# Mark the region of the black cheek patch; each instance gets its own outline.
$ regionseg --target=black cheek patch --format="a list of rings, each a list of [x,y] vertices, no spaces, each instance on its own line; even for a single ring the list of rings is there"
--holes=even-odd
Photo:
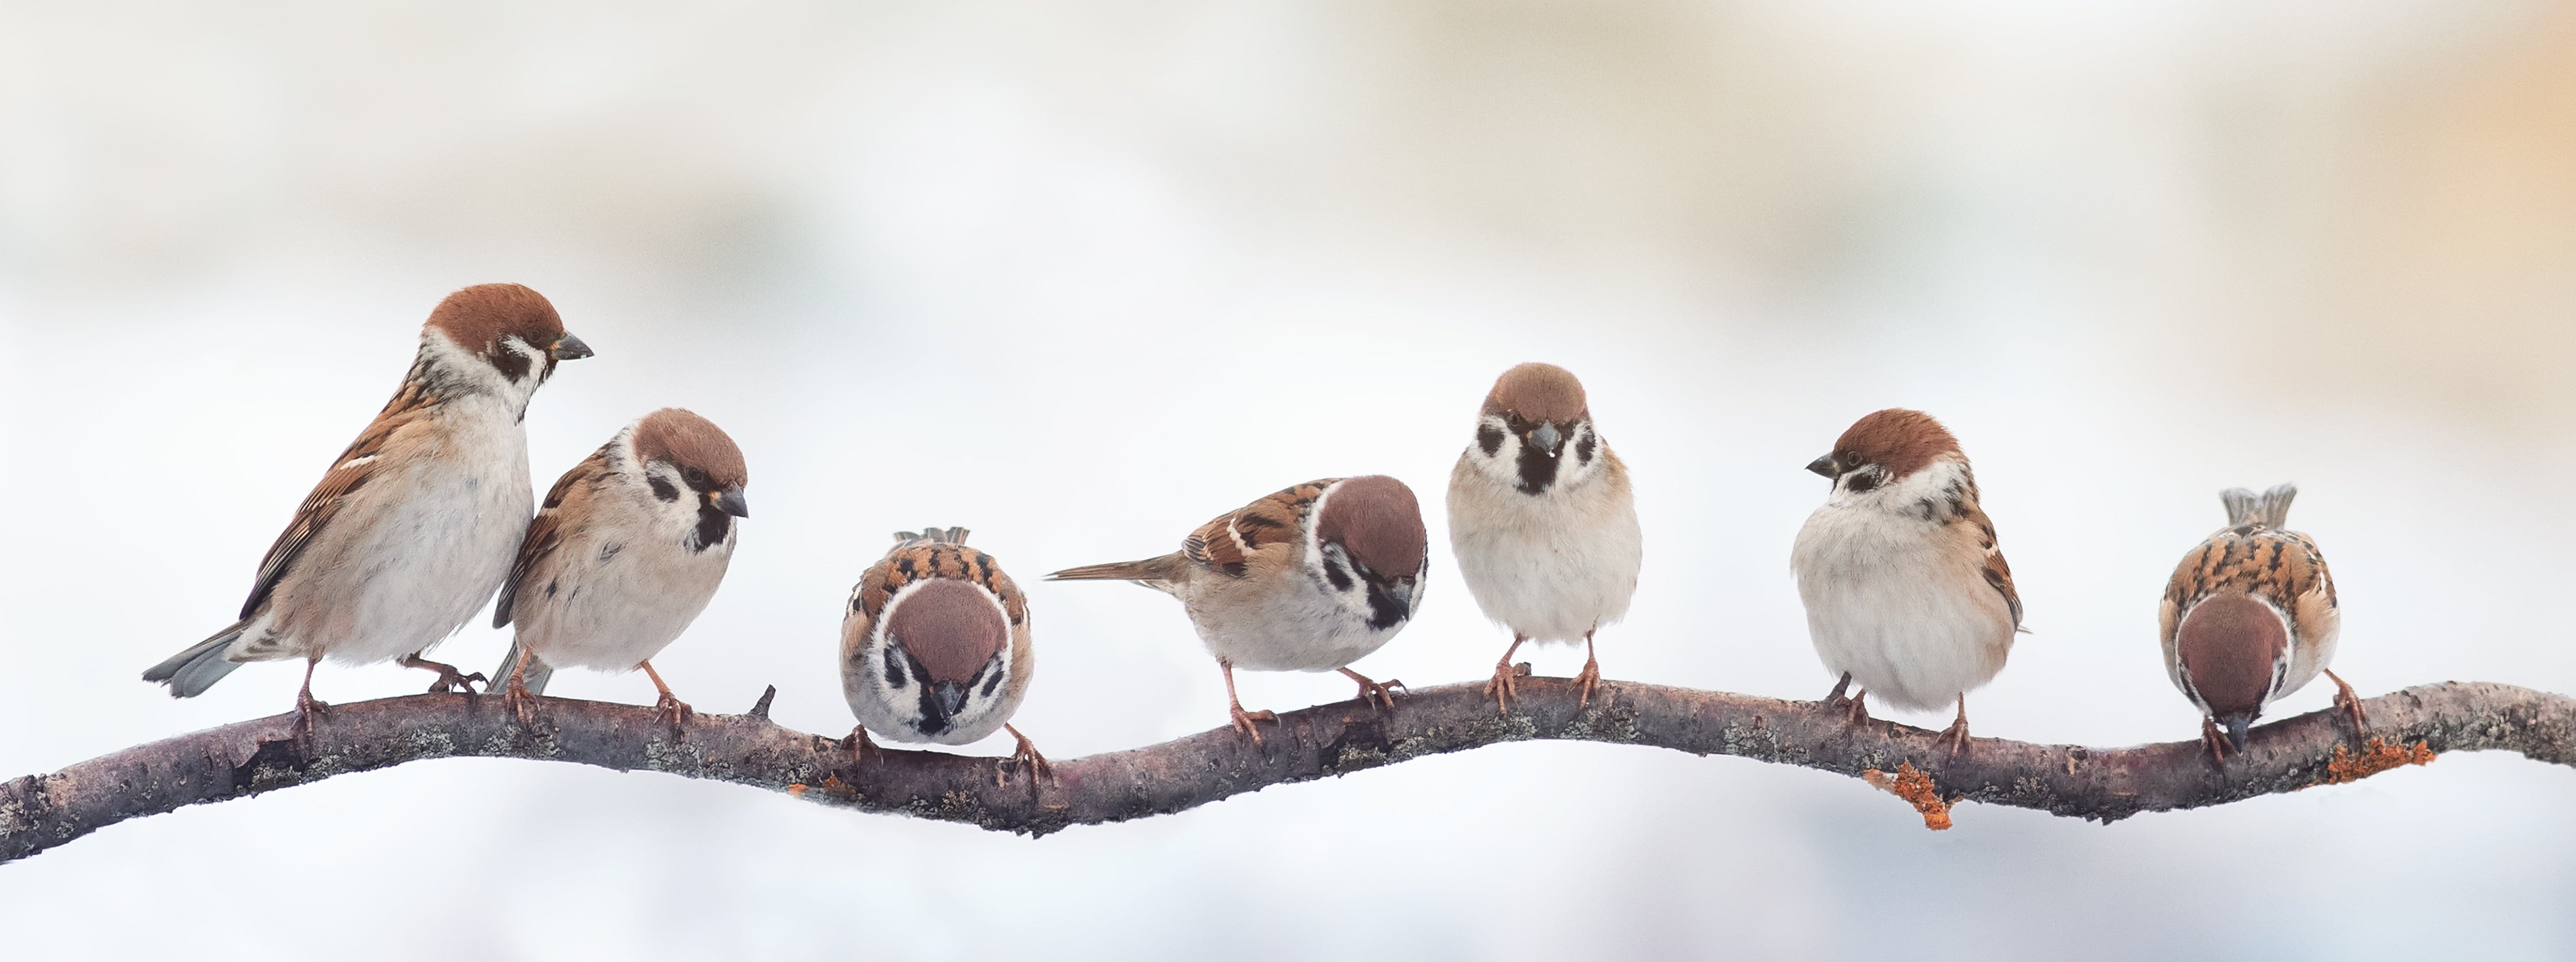
[[[1575,450],[1576,459],[1579,464],[1588,464],[1596,452],[1597,439],[1587,431],[1584,436],[1577,444]]]
[[[655,496],[660,500],[666,502],[673,502],[679,499],[679,491],[675,486],[658,476],[648,476],[648,483]]]
[[[1002,679],[1002,673],[994,670],[980,688],[981,695],[988,698],[992,696]]]
[[[1337,561],[1327,557],[1323,565],[1326,577],[1336,591],[1349,591],[1353,585],[1351,577]]]
[[[1484,454],[1490,457],[1498,454],[1504,438],[1503,433],[1498,429],[1490,425],[1484,425],[1479,427],[1477,434],[1477,442]]]
[[[885,676],[891,686],[898,690],[907,686],[908,682],[906,673],[898,661],[895,645],[889,644],[883,651],[882,659]]]
[[[1874,473],[1863,472],[1851,475],[1846,482],[1846,490],[1855,493],[1864,493],[1874,489],[1880,483]]]
[[[496,343],[486,357],[493,366],[513,382],[524,380],[531,369],[531,362],[528,357],[510,349],[506,345]]]

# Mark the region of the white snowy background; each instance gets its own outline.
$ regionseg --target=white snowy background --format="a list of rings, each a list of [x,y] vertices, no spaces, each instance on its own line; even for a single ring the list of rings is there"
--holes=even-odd
[[[1161,553],[1206,517],[1312,476],[1390,472],[1422,493],[1438,550],[1424,616],[1360,670],[1423,685],[1481,676],[1507,639],[1478,615],[1446,555],[1439,496],[1489,379],[1512,362],[1545,358],[1584,376],[1603,432],[1632,467],[1649,541],[1634,612],[1600,641],[1610,677],[1808,699],[1826,691],[1785,565],[1792,535],[1825,486],[1800,468],[1856,416],[1896,404],[1942,415],[1972,455],[2035,629],[1971,708],[1980,735],[2106,745],[2192,738],[2197,720],[2157,663],[2153,604],[2176,558],[2221,522],[2217,489],[2294,480],[2347,606],[2339,671],[2368,693],[2452,678],[2574,690],[2568,369],[2576,362],[2576,7],[2500,0],[2068,4],[2023,0],[1514,3],[55,3],[0,6],[0,778],[291,706],[295,666],[251,665],[200,699],[173,702],[136,674],[227,622],[296,501],[396,386],[428,307],[458,285],[512,279],[546,292],[599,357],[561,368],[527,419],[539,489],[633,416],[682,404],[726,426],[749,455],[753,513],[724,591],[656,666],[702,710],[741,712],[772,682],[783,725],[846,732],[832,655],[844,592],[897,528],[965,524],[1030,590],[1043,669],[1017,722],[1057,759],[1152,743],[1222,723],[1219,677],[1169,598],[1123,585],[1038,583],[1053,568]],[[737,786],[520,761],[439,760],[123,824],[0,871],[0,928],[13,958],[1664,958],[2569,958],[2576,947],[2576,771],[2468,753],[2350,785],[2103,826],[1971,804],[1945,834],[1856,780],[1788,767],[1593,744],[1518,744],[1261,792],[1171,817],[1029,839],[819,807]],[[1350,696],[1339,676],[1245,675],[1246,701],[1281,710]],[[417,672],[325,668],[316,693],[340,702],[418,691]],[[649,702],[644,678],[565,672],[557,694]],[[488,671],[507,639],[477,625],[437,654]],[[2322,684],[2277,711],[2323,708]]]

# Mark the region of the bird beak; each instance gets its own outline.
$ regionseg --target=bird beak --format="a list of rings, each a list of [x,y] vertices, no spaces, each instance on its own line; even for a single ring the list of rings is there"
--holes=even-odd
[[[1553,423],[1543,423],[1528,435],[1529,440],[1551,458],[1557,457],[1562,440],[1562,435]]]
[[[2232,748],[2242,752],[2248,733],[2249,726],[2253,718],[2248,714],[2234,714],[2221,719],[2225,726],[2227,736]]]
[[[709,497],[714,505],[727,515],[748,518],[747,503],[740,487],[733,487],[719,493],[710,493]]]
[[[1805,469],[1829,479],[1837,479],[1842,472],[1840,464],[1833,455],[1829,454],[1818,458],[1808,464]]]
[[[554,360],[565,361],[592,357],[595,353],[582,340],[567,332],[549,348],[549,354]]]

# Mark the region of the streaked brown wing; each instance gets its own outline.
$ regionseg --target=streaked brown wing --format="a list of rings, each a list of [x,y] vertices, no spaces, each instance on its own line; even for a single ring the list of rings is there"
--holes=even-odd
[[[1182,553],[1192,561],[1234,577],[1245,577],[1256,557],[1291,544],[1298,538],[1302,521],[1321,493],[1339,478],[1315,480],[1276,492],[1207,522],[1183,540]]]
[[[529,523],[511,569],[502,586],[495,608],[493,627],[506,627],[514,618],[515,601],[540,570],[546,568],[565,539],[565,519],[586,515],[588,501],[593,497],[596,487],[615,476],[609,460],[609,447],[603,446],[558,479]]]

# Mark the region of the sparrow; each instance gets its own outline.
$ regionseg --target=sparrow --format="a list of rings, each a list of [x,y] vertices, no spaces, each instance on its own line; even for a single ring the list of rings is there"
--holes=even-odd
[[[1008,723],[1024,697],[1035,672],[1027,598],[989,554],[966,546],[967,528],[927,528],[921,532],[897,532],[895,547],[863,573],[852,593],[841,628],[841,673],[845,696],[859,724],[848,740],[863,758],[871,751],[870,730],[900,742],[958,745],[974,742],[1001,728],[1017,740],[1013,760],[1039,777],[1051,773],[1048,763],[1026,736]]]
[[[1473,438],[1452,469],[1447,505],[1452,548],[1469,590],[1486,617],[1512,630],[1513,638],[1486,689],[1503,712],[1517,692],[1512,657],[1523,643],[1584,643],[1588,660],[1576,680],[1585,706],[1601,679],[1592,639],[1597,628],[1623,618],[1635,590],[1642,560],[1642,543],[1627,468],[1595,430],[1582,384],[1566,369],[1543,363],[1524,363],[1503,372],[1484,399]]]
[[[1841,676],[1826,703],[1847,708],[1855,722],[1866,721],[1865,697],[1872,693],[1900,708],[1929,711],[1957,702],[1958,718],[1940,735],[1954,757],[1967,749],[1969,735],[1963,694],[1990,681],[2003,667],[2022,620],[2022,607],[1991,522],[1982,510],[1969,461],[1953,435],[1927,413],[1890,408],[1863,417],[1806,468],[1833,481],[1829,498],[1806,521],[1795,541],[1792,563],[1815,647],[1828,672]],[[1855,682],[1861,690],[1846,701],[1842,693]]]
[[[2296,487],[2285,483],[2259,495],[2241,487],[2220,493],[2230,526],[2211,535],[2182,559],[2169,581],[2160,605],[2160,638],[2164,662],[2173,684],[2204,714],[2202,739],[2215,760],[2223,761],[2230,750],[2242,750],[2249,727],[2266,704],[2297,691],[2323,671],[2337,686],[2336,704],[2349,710],[2358,733],[2366,721],[2354,690],[2326,668],[2335,650],[2341,614],[2331,576],[2317,545],[2305,534],[2284,528]]]
[[[661,679],[648,660],[678,637],[708,604],[725,574],[738,537],[737,519],[749,517],[743,492],[748,476],[742,453],[725,432],[698,414],[665,407],[624,427],[555,482],[529,525],[495,607],[494,628],[518,625],[511,649],[493,676],[506,679],[504,697],[526,722],[531,697],[541,694],[555,667],[580,667],[619,673],[641,668],[660,692],[656,708],[677,724],[692,712]]]
[[[174,697],[195,697],[245,662],[303,658],[308,666],[298,698],[299,732],[309,732],[313,715],[327,706],[311,697],[312,670],[324,657],[352,666],[389,661],[440,673],[431,691],[472,689],[454,667],[421,659],[421,654],[456,631],[490,599],[507,574],[533,504],[522,419],[529,400],[559,362],[592,356],[591,348],[565,330],[554,307],[539,293],[517,284],[488,284],[457,290],[435,307],[423,327],[416,357],[394,397],[336,460],[265,555],[238,621],[144,672],[144,680],[166,684]]]
[[[1392,640],[1418,609],[1428,565],[1426,534],[1414,492],[1393,477],[1373,475],[1315,480],[1276,492],[1205,523],[1183,540],[1180,551],[1147,560],[1076,567],[1052,573],[1048,580],[1129,580],[1176,596],[1220,668],[1228,694],[1232,724],[1258,745],[1264,741],[1254,722],[1277,720],[1274,711],[1246,712],[1234,690],[1234,668],[1273,671],[1338,671],[1359,684],[1361,697],[1390,708],[1400,681],[1376,682],[1346,667]]]

